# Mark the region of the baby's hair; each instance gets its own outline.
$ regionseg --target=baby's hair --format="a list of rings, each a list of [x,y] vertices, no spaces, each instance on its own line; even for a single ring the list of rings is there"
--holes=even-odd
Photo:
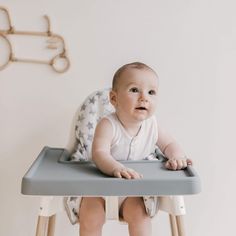
[[[129,69],[138,69],[142,70],[143,69],[150,70],[158,77],[157,73],[150,67],[147,65],[143,63],[139,62],[131,62],[133,63],[129,63],[124,65],[118,69],[115,73],[113,77],[112,85],[112,89],[115,90],[117,87],[118,81],[122,74],[124,72]]]

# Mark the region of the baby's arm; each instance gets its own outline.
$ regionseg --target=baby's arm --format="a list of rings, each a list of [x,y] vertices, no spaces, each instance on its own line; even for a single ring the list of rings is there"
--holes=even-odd
[[[92,147],[92,159],[98,168],[104,173],[108,175],[113,176],[120,178],[125,178],[129,179],[134,178],[139,178],[142,176],[130,168],[127,168],[119,162],[115,160],[112,156],[110,152],[112,136],[113,136],[113,129],[111,124],[110,121],[104,118],[98,124],[95,131]]]
[[[189,159],[188,159],[186,155],[180,146],[174,139],[173,137],[172,137],[166,132],[159,127],[158,132],[158,138],[157,145],[165,156],[169,159],[168,160],[165,165],[166,168],[169,169],[174,170],[178,170],[183,169],[187,167],[187,165],[192,165],[192,161]]]

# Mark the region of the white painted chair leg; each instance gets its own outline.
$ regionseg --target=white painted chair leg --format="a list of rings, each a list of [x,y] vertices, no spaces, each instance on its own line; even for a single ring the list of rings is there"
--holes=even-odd
[[[186,214],[185,203],[184,205],[184,200],[183,196],[166,196],[162,197],[159,197],[160,202],[159,207],[159,209],[173,215],[184,215]]]
[[[46,197],[41,197],[41,200],[39,210],[39,215],[42,216],[51,216],[59,212],[64,210],[63,203],[63,199],[62,197],[58,197],[48,196]]]

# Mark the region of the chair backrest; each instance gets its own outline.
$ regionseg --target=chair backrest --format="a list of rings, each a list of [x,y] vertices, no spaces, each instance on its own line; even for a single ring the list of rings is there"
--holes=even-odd
[[[82,104],[79,111],[77,121],[75,127],[75,131],[77,142],[76,150],[71,157],[71,161],[84,161],[91,160],[91,148],[95,129],[98,122],[102,117],[109,114],[114,111],[114,109],[109,100],[109,95],[110,89],[103,89],[105,90],[100,90],[93,93],[88,96]]]

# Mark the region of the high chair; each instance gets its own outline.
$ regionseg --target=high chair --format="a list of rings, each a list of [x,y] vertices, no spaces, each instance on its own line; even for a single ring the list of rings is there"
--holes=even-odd
[[[154,217],[158,210],[166,211],[169,215],[172,236],[185,236],[183,221],[183,215],[185,215],[185,206],[183,197],[180,195],[191,194],[195,194],[200,192],[200,181],[199,177],[193,168],[189,165],[185,170],[177,171],[167,171],[163,166],[164,156],[157,150],[153,155],[157,157],[155,160],[133,161],[124,161],[123,164],[143,174],[144,178],[139,180],[125,180],[106,176],[99,171],[90,160],[91,147],[94,131],[97,123],[103,116],[108,114],[113,111],[113,107],[109,102],[109,89],[94,92],[86,99],[75,116],[72,126],[70,138],[66,149],[45,147],[43,149],[22,180],[22,193],[28,195],[37,195],[42,196],[39,211],[38,222],[36,232],[36,236],[53,236],[55,227],[56,213],[66,210],[68,216],[72,224],[77,223],[78,219],[76,213],[82,196],[107,196],[105,201],[106,215],[106,219],[119,220],[118,207],[118,196],[143,196],[145,205],[147,212],[150,217]]]

